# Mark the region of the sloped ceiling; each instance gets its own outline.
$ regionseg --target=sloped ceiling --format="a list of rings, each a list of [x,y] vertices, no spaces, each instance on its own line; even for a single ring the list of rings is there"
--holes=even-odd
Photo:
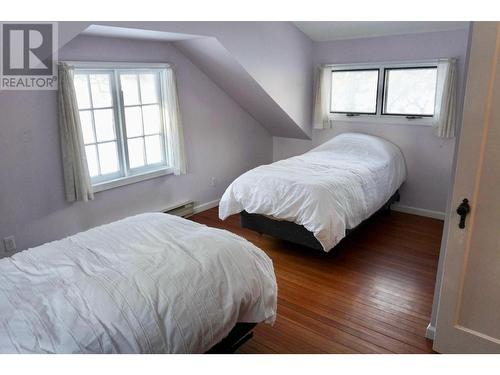
[[[79,34],[97,35],[168,41],[173,43],[218,85],[225,91],[274,136],[306,139],[310,138],[311,130],[312,61],[311,57],[312,41],[290,23],[285,22],[101,22],[92,24],[83,22],[60,22],[59,27],[59,46],[61,47]]]
[[[175,42],[174,45],[186,56],[237,102],[273,135],[284,134],[288,137],[295,138],[304,138],[304,132],[284,110],[273,99],[222,45],[217,39],[210,38],[193,39]]]

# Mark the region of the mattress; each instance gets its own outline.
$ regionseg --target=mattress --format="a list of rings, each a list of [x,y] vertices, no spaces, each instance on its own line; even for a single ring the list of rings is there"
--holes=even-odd
[[[265,253],[244,239],[229,232],[212,228],[167,214],[152,213],[135,216],[31,249],[0,260],[0,353],[203,353],[223,339],[238,322],[262,322],[273,323],[276,315],[277,287],[272,263]]]
[[[229,216],[244,211],[268,216],[276,219],[290,221],[303,226],[312,233],[326,251],[332,249],[346,234],[346,230],[354,228],[381,208],[403,183],[406,177],[406,168],[403,155],[398,147],[389,141],[370,135],[359,133],[342,133],[329,141],[301,155],[255,168],[245,173],[232,182],[223,195],[219,205],[219,217],[224,220]]]

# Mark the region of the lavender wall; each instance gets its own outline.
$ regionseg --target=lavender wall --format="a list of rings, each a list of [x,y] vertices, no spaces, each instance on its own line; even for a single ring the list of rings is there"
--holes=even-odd
[[[156,211],[184,200],[193,200],[199,204],[218,199],[227,185],[240,174],[257,165],[270,162],[272,158],[272,139],[268,132],[175,48],[167,43],[91,37],[78,37],[60,51],[60,59],[81,60],[157,62],[173,62],[177,68],[181,111],[183,118],[188,166],[188,174],[184,176],[166,176],[98,193],[93,202],[69,204],[64,201],[62,171],[58,136],[55,92],[0,92],[0,238],[15,234],[18,248],[22,249],[60,238],[100,224],[145,211]],[[211,186],[212,176],[217,178],[216,187]]]
[[[409,125],[403,121],[401,124],[373,124],[361,122],[336,122],[334,129],[322,130],[313,130],[312,141],[274,137],[273,142],[274,160],[281,159],[302,153],[342,132],[355,131],[367,133],[383,137],[395,143],[402,149],[407,163],[408,173],[407,182],[401,191],[402,195],[401,205],[443,213],[446,208],[447,197],[451,179],[455,140],[440,139],[434,136],[430,127],[426,126]],[[463,99],[464,87],[464,66],[466,59],[468,36],[468,29],[455,31],[369,38],[316,43],[314,45],[314,66],[323,63],[347,63],[389,61],[407,61],[446,57],[458,57],[458,93],[461,103]]]

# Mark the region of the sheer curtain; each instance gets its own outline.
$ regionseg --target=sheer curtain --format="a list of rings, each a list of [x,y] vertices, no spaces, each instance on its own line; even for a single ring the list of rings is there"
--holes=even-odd
[[[92,200],[94,196],[86,158],[84,145],[76,96],[73,80],[74,71],[73,67],[65,63],[60,63],[58,67],[58,118],[60,139],[62,155],[66,200],[70,202]]]
[[[436,97],[433,123],[435,135],[442,138],[451,138],[455,136],[456,124],[456,85],[457,87],[456,59],[453,58],[449,59],[440,59],[438,62],[436,91]]]
[[[313,112],[313,129],[320,129],[331,128],[330,106],[331,92],[331,67],[322,64],[318,69],[315,85],[314,105]]]
[[[174,69],[171,67],[165,70],[164,82],[165,118],[167,123],[168,141],[168,150],[170,159],[175,175],[186,174],[186,161],[184,147],[183,131],[179,105],[176,79]]]

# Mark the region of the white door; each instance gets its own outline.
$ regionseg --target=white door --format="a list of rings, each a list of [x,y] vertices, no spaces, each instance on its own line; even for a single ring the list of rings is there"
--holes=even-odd
[[[453,213],[448,228],[448,240],[444,256],[443,278],[437,315],[434,350],[443,353],[500,353],[500,57],[500,22],[475,22],[473,26],[472,40],[464,109],[463,126],[461,132],[452,202]],[[460,216],[454,212],[465,197],[469,200],[470,210],[463,229],[459,228]]]

